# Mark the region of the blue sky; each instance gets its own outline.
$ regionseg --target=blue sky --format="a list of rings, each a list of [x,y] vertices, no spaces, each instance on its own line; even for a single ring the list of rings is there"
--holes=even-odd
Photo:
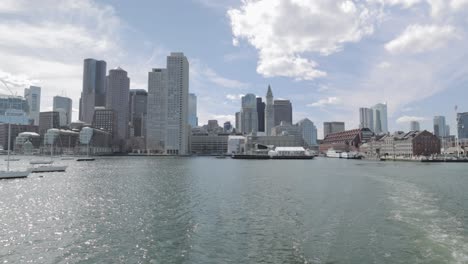
[[[468,0],[245,0],[177,0],[173,1],[73,0],[1,0],[0,7],[0,78],[6,81],[20,95],[25,85],[34,84],[43,87],[42,111],[50,109],[53,95],[64,94],[72,98],[76,109],[81,88],[82,60],[88,57],[107,60],[109,69],[120,66],[129,72],[131,87],[147,89],[147,73],[152,68],[165,66],[165,55],[172,51],[182,51],[188,56],[190,64],[190,91],[198,95],[199,120],[204,123],[209,119],[234,120],[234,113],[240,109],[240,96],[248,92],[264,97],[270,83],[275,97],[292,100],[295,121],[307,117],[316,123],[321,138],[322,121],[345,121],[348,129],[358,127],[358,108],[371,106],[380,102],[388,102],[390,130],[408,130],[411,119],[420,121],[423,129],[432,129],[432,116],[445,115],[453,129],[455,104],[462,111],[468,111],[468,45],[467,30]]]

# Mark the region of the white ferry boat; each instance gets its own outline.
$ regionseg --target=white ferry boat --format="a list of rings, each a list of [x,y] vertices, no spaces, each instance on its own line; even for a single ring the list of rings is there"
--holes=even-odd
[[[341,158],[342,153],[340,152],[338,152],[333,149],[329,149],[326,154],[326,157],[333,158]]]

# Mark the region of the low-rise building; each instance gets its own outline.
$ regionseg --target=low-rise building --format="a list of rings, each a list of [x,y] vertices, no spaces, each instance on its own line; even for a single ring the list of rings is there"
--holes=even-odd
[[[33,132],[38,133],[39,128],[38,126],[30,125],[11,124],[10,146],[10,150],[14,150],[13,149],[15,142],[15,140],[18,135],[23,132]],[[2,148],[5,150],[9,149],[8,148],[8,126],[10,126],[6,123],[0,123],[0,148]]]
[[[112,137],[111,133],[106,131],[90,127],[84,127],[79,134],[79,141],[80,145],[79,148],[79,153],[83,154],[98,155],[105,154],[109,154],[113,152],[112,147]]]
[[[333,149],[337,151],[347,152],[354,151],[360,152],[360,146],[370,140],[374,134],[369,128],[363,128],[351,130],[335,133],[328,134],[325,138],[320,144],[319,151],[325,154],[329,149]]]
[[[397,132],[391,135],[386,135],[378,139],[375,139],[368,143],[371,147],[367,150],[369,155],[381,157],[383,156],[398,157],[403,157],[426,156],[441,154],[441,141],[437,136],[425,130],[423,131]]]
[[[193,133],[190,137],[189,142],[190,140],[190,153],[200,155],[217,155],[224,154],[228,152],[228,142],[229,134],[226,133],[222,134],[198,133]]]
[[[14,149],[15,153],[24,154],[33,154],[34,152],[38,152],[41,145],[41,137],[38,133],[34,132],[23,132],[19,133],[15,140],[15,142]]]
[[[74,131],[70,130],[56,129],[48,129],[44,136],[43,150],[41,151],[44,153],[49,153],[53,149],[53,154],[62,154],[67,153],[69,154],[74,153],[74,149],[78,144],[79,136],[79,132]],[[52,149],[51,147],[52,144]]]

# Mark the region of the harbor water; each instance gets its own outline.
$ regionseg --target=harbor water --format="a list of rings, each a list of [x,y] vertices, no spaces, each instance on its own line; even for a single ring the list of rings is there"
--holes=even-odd
[[[247,160],[217,159],[213,157],[187,158],[163,157],[110,157],[97,159],[93,162],[59,161],[55,162],[69,166],[65,173],[41,173],[22,179],[0,181],[0,263],[342,263],[468,263],[468,164],[385,162],[318,158],[313,160]],[[27,166],[29,161],[26,156],[11,164],[13,169]]]

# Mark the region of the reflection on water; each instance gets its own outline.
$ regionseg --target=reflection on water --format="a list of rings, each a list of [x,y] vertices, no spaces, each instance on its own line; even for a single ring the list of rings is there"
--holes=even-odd
[[[392,163],[323,159],[300,161],[250,161],[208,158],[121,158],[102,158],[90,163],[63,161],[69,165],[67,172],[36,175],[24,180],[0,181],[0,262],[17,263],[458,263],[468,263],[467,233],[468,213],[467,194],[468,178],[463,164],[444,164]],[[20,167],[30,162],[24,158],[16,165]]]

